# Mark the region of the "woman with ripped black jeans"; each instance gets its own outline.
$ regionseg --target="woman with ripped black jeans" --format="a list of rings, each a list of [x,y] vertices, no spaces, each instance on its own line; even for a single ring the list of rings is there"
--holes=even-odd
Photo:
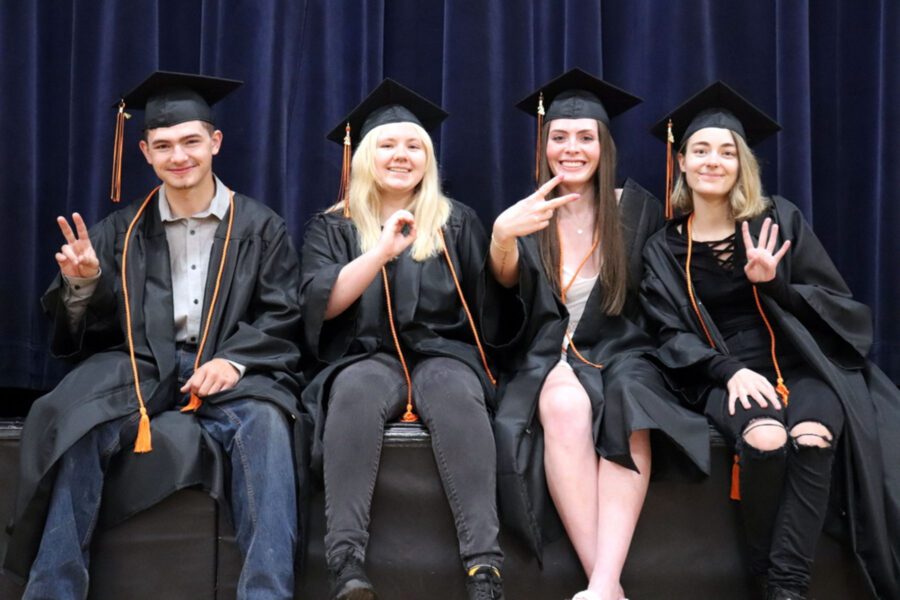
[[[831,498],[848,514],[854,550],[862,561],[874,593],[881,598],[900,598],[899,567],[895,545],[900,527],[896,460],[889,447],[900,433],[900,393],[866,357],[872,339],[869,310],[855,299],[795,205],[780,197],[763,196],[758,164],[749,146],[776,132],[780,126],[727,86],[718,81],[682,104],[653,128],[656,135],[678,144],[677,163],[681,174],[676,178],[671,204],[680,213],[646,244],[642,301],[647,314],[658,325],[661,345],[655,356],[688,388],[693,388],[692,397],[716,426],[736,444],[732,497],[740,500],[753,572],[764,579],[769,600],[803,599],[809,587],[811,567]]]

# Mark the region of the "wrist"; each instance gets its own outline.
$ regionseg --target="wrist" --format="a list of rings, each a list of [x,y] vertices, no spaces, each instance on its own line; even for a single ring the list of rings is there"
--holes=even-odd
[[[491,245],[497,248],[497,250],[505,254],[511,251],[515,245],[516,241],[516,238],[512,236],[504,236],[495,232],[491,236]]]

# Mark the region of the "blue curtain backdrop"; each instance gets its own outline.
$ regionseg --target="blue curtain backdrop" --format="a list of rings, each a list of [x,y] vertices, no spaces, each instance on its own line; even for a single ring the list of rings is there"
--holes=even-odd
[[[900,4],[892,0],[404,0],[6,0],[0,7],[0,234],[0,387],[49,388],[64,370],[46,354],[48,331],[37,300],[56,270],[53,253],[62,240],[53,217],[79,210],[92,224],[115,208],[107,201],[115,100],[154,69],[191,71],[243,79],[247,84],[217,108],[219,124],[226,137],[215,170],[231,187],[261,199],[284,215],[299,248],[306,219],[336,199],[341,151],[323,135],[383,77],[392,76],[442,104],[452,114],[435,136],[446,188],[452,196],[475,207],[488,225],[501,209],[530,191],[535,120],[513,108],[514,103],[546,78],[578,65],[644,98],[645,102],[616,121],[613,130],[620,152],[619,175],[633,177],[659,195],[664,181],[664,147],[647,134],[648,126],[676,102],[718,77],[728,81],[781,122],[785,131],[760,146],[766,188],[798,202],[856,295],[872,307],[877,332],[873,358],[900,382],[900,286],[897,263],[900,252],[900,144]],[[137,148],[140,126],[136,118],[127,127],[124,197],[142,197],[155,181]]]

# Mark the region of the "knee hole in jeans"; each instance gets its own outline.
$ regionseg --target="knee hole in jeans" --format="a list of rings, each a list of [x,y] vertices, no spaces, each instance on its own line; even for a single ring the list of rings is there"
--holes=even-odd
[[[813,446],[823,448],[830,448],[833,440],[833,436],[829,428],[820,422],[810,421],[804,421],[797,424],[791,429],[790,434],[793,441],[800,446]]]
[[[765,452],[769,452],[778,450],[784,447],[787,442],[788,435],[784,425],[773,419],[763,418],[752,420],[744,429],[742,436],[744,443],[757,450]]]

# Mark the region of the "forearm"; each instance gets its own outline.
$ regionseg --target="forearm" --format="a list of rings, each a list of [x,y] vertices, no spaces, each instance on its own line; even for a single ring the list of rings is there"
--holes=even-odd
[[[380,251],[374,249],[363,254],[344,266],[336,279],[330,295],[325,313],[325,320],[333,319],[345,311],[358,299],[380,273],[382,267],[388,262],[388,258]]]

